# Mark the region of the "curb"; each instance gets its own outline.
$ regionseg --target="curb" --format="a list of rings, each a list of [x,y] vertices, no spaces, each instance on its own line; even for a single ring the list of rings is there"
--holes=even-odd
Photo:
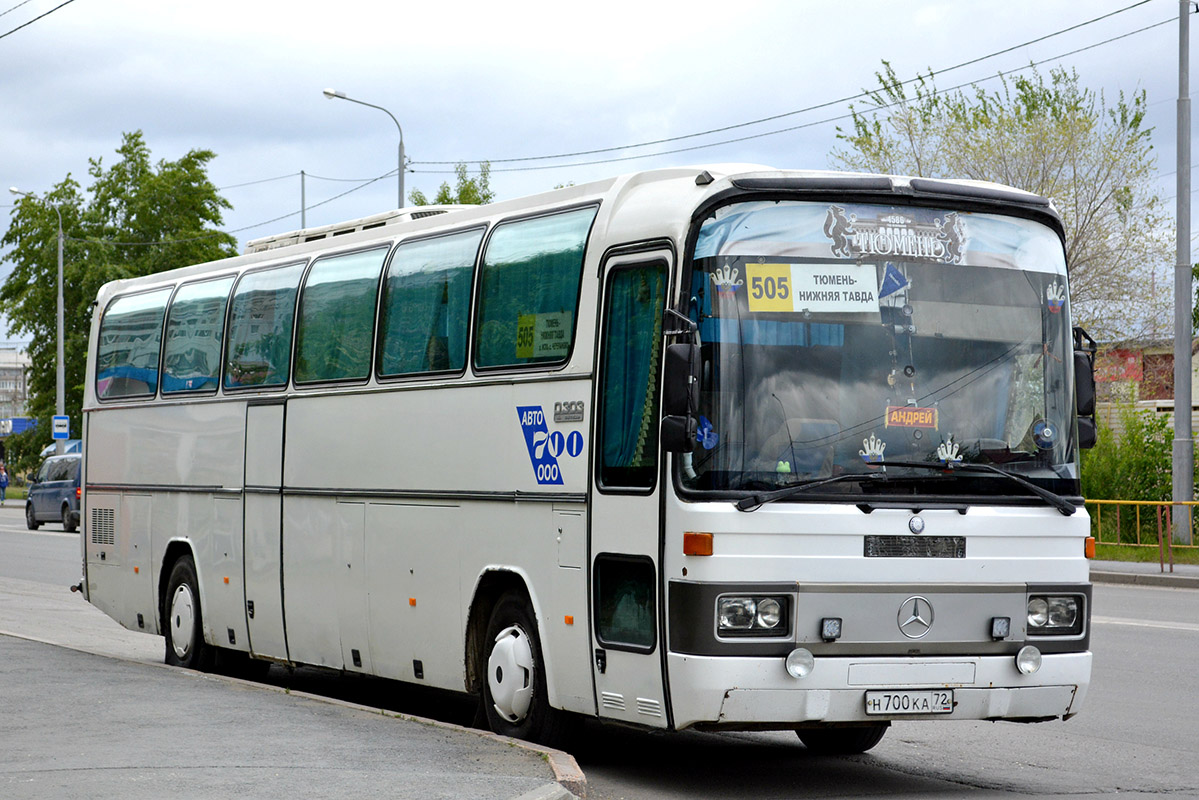
[[[1169,573],[1138,573],[1091,571],[1090,578],[1093,583],[1122,584],[1131,584],[1148,586],[1194,589],[1199,589],[1199,577]]]
[[[391,717],[397,719],[474,735],[540,754],[550,766],[556,783],[547,784],[512,800],[585,800],[587,792],[587,779],[574,757],[566,752],[487,731],[400,712],[391,712],[379,708],[244,679],[215,672],[205,672],[172,666],[159,662],[146,662],[93,651],[80,647],[18,633],[0,630],[0,636],[6,636],[120,661],[192,674],[200,678],[230,682],[249,688],[255,688],[318,702]]]

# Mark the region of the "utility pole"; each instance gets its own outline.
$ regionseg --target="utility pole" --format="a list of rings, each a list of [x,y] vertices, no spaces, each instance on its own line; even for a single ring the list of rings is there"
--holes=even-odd
[[[1193,497],[1194,443],[1192,436],[1192,352],[1192,263],[1190,249],[1191,231],[1190,218],[1191,168],[1189,76],[1189,22],[1192,0],[1179,0],[1179,95],[1177,103],[1176,246],[1174,352],[1174,425],[1172,485],[1173,509],[1173,541],[1189,545],[1192,541],[1190,506],[1176,504],[1191,501]]]

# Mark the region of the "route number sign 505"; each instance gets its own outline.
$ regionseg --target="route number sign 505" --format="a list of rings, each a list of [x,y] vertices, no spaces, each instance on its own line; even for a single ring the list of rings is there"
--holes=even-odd
[[[747,264],[747,272],[750,310],[756,312],[794,312],[794,305],[792,297],[792,285],[791,264]]]

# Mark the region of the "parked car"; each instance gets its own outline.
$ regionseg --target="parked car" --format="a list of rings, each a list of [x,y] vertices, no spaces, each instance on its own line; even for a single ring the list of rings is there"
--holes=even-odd
[[[81,452],[82,439],[68,439],[63,442],[64,446],[64,454]],[[42,459],[56,454],[57,442],[52,442],[44,447],[39,455]]]
[[[81,487],[80,483],[82,455],[75,453],[59,456],[52,456],[44,460],[36,473],[29,477],[30,483],[25,510],[27,528],[35,531],[44,522],[60,521],[67,532],[76,531],[80,518]]]

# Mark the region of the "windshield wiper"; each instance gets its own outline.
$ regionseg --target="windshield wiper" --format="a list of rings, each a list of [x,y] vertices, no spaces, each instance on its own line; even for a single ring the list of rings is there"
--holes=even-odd
[[[762,505],[800,493],[818,487],[830,484],[849,481],[871,482],[875,481],[886,480],[886,475],[882,473],[849,473],[837,476],[794,485],[773,491],[749,496],[739,500],[734,504],[738,510],[746,512],[753,511]]]
[[[995,474],[1011,480],[1045,500],[1065,516],[1073,515],[1077,509],[1075,505],[1063,497],[1040,486],[1018,475],[1003,470],[991,465],[982,463],[962,463],[887,461],[882,466],[906,467],[952,473],[958,471]]]

